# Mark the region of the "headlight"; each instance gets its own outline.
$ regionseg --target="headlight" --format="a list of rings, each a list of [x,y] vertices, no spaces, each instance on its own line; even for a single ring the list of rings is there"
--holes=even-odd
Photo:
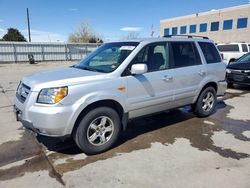
[[[61,100],[67,96],[68,92],[68,87],[61,87],[59,88],[52,88],[42,89],[39,94],[37,101],[38,103],[49,104],[54,104],[60,102]]]
[[[227,74],[228,73],[231,73],[231,70],[230,69],[226,69]]]

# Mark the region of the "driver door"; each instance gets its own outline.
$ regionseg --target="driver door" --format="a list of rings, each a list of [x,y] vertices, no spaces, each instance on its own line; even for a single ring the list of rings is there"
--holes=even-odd
[[[174,90],[174,86],[172,78],[172,74],[170,69],[168,70],[170,66],[169,55],[169,46],[167,42],[161,42],[159,43],[155,43],[148,45],[141,50],[134,59],[129,66],[128,69],[130,69],[133,64],[141,63],[146,64],[148,68],[148,72],[140,75],[132,75],[130,74],[126,76],[127,84],[128,88],[127,93],[127,104],[129,112],[129,118],[133,118],[165,110],[171,108],[173,100]]]

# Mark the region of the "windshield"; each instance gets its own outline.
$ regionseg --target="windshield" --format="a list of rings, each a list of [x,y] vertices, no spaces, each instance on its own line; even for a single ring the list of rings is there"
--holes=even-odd
[[[118,42],[114,43],[107,43],[103,45],[96,50],[84,59],[78,64],[74,65],[73,67],[86,70],[108,73],[113,71],[117,68],[118,68],[120,64],[124,61],[135,48],[139,43],[135,42]]]
[[[240,63],[245,62],[250,62],[250,53],[248,53],[244,55],[235,62],[238,62]]]

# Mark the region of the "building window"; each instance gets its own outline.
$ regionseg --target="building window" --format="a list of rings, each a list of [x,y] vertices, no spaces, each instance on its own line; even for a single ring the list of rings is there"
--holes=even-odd
[[[170,34],[170,32],[169,28],[164,28],[164,36],[166,36]]]
[[[237,22],[237,27],[238,29],[243,28],[247,28],[247,26],[248,18],[239,18]]]
[[[190,33],[196,33],[196,25],[190,25]]]
[[[181,26],[180,30],[180,34],[186,34],[186,26]]]
[[[224,20],[223,26],[223,30],[231,30],[233,25],[233,20]]]
[[[212,22],[211,25],[211,31],[218,31],[219,29],[219,22]]]
[[[200,23],[200,30],[198,31],[202,32],[206,32],[207,30],[207,24],[206,23],[202,23],[201,25]]]
[[[178,28],[177,27],[173,27],[172,30],[172,35],[177,35],[178,33]]]

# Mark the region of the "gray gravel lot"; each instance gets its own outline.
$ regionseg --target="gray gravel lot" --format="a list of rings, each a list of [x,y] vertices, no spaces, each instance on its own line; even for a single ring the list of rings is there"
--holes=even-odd
[[[138,188],[153,187],[163,188],[170,187],[207,187],[250,188],[250,88],[238,87],[234,89],[228,89],[226,95],[218,100],[216,111],[211,117],[201,119],[194,116],[187,107],[135,120],[129,123],[127,131],[123,133],[119,142],[116,147],[102,154],[91,156],[87,156],[80,151],[70,139],[63,142],[59,139],[36,136],[32,133],[23,129],[20,123],[16,121],[12,109],[13,102],[17,85],[22,76],[44,70],[71,65],[75,62],[48,62],[35,65],[23,64],[0,64],[0,184],[0,188],[41,187],[53,188],[60,187],[134,187]]]

